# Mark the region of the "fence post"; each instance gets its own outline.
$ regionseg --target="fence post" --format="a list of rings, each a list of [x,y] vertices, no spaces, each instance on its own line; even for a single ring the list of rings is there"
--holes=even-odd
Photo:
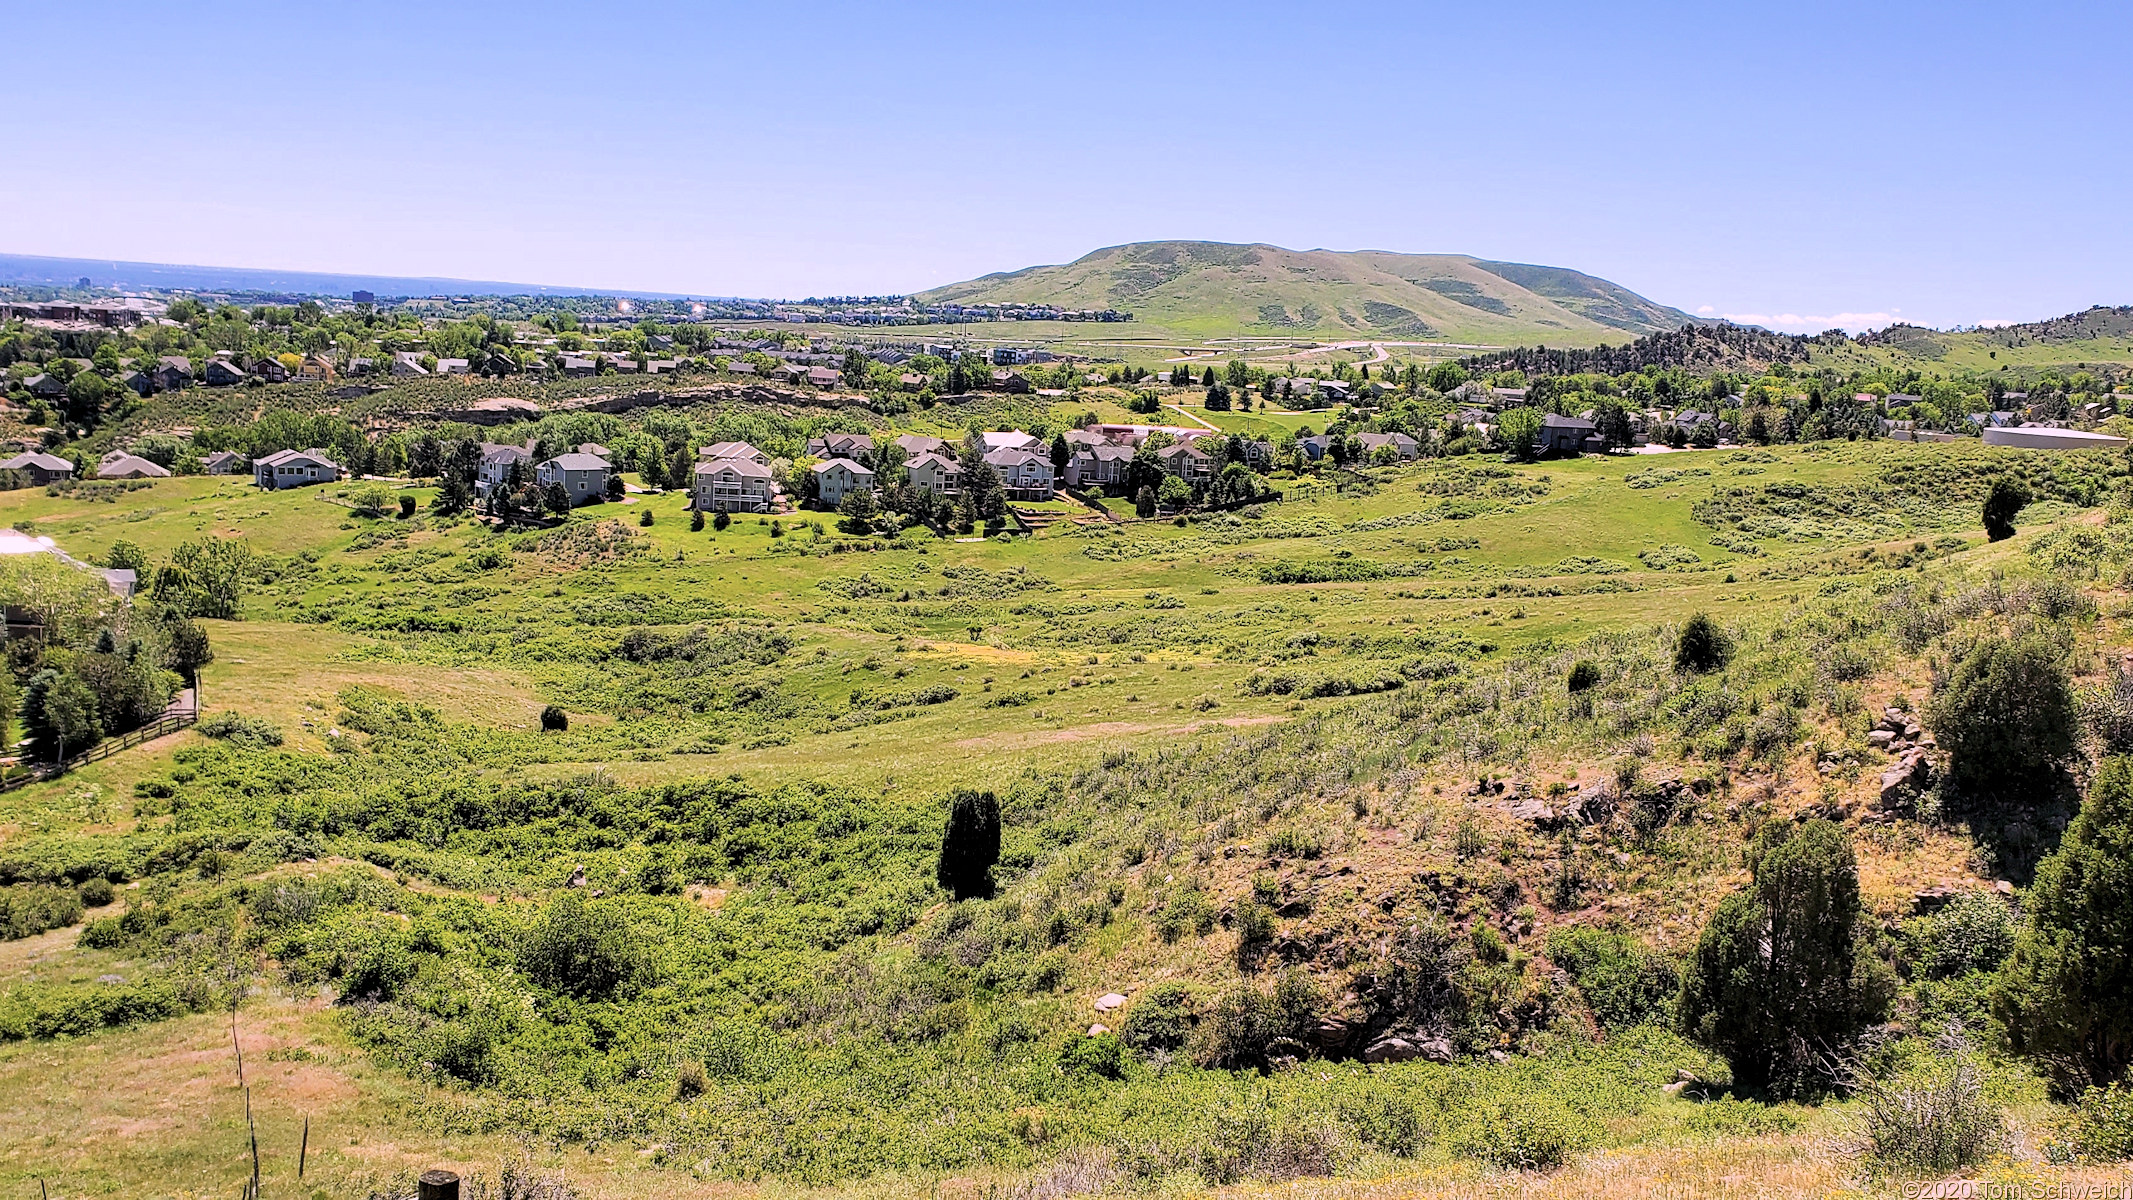
[[[460,1200],[460,1179],[455,1173],[441,1169],[432,1169],[424,1172],[419,1178],[418,1189],[419,1200]]]

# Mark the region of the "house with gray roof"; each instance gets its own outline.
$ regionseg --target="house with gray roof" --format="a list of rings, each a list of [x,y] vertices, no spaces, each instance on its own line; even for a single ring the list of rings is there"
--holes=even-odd
[[[776,492],[770,467],[747,457],[728,457],[699,462],[695,468],[692,481],[692,504],[699,511],[710,511],[767,513],[771,510]]]
[[[573,507],[604,498],[611,467],[606,460],[587,453],[570,452],[555,456],[538,464],[535,469],[535,480],[544,490],[552,484],[562,485]]]
[[[984,461],[998,472],[1009,499],[1041,501],[1053,499],[1055,489],[1054,472],[1049,455],[1025,449],[1003,448],[991,451],[984,456]]]
[[[258,458],[253,464],[256,485],[264,489],[278,490],[334,482],[341,478],[342,468],[318,448],[308,448],[303,450],[284,450]]]
[[[837,456],[816,465],[811,469],[817,481],[817,496],[823,505],[833,508],[839,505],[846,496],[856,491],[876,491],[877,477],[874,471],[855,461]]]
[[[907,460],[905,465],[912,488],[937,497],[956,495],[961,491],[961,467],[956,459],[945,454],[930,450],[922,450]]]
[[[32,483],[39,486],[73,478],[76,466],[69,460],[43,452],[25,452],[0,461],[0,470],[23,472]]]
[[[151,461],[129,453],[115,451],[106,455],[99,465],[95,476],[100,479],[133,479],[170,477],[171,471]]]

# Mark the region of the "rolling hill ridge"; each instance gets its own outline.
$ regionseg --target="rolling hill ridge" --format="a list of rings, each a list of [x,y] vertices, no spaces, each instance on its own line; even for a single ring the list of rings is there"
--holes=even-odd
[[[1698,319],[1599,278],[1564,268],[1491,261],[1460,255],[1423,255],[1376,251],[1292,250],[1265,244],[1164,241],[1106,247],[1069,263],[994,274],[918,294],[925,303],[1048,303],[1070,308],[1117,308],[1132,311],[1144,324],[1191,334],[1286,335],[1443,341],[1505,345],[1527,343],[1580,346],[1679,328]]]

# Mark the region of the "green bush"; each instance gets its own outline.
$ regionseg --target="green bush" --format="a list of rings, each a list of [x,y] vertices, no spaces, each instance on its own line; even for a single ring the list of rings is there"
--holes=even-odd
[[[1450,1139],[1456,1152],[1503,1168],[1521,1170],[1552,1170],[1563,1165],[1573,1154],[1597,1144],[1603,1132],[1595,1122],[1579,1113],[1553,1094],[1527,1093],[1508,1096],[1493,1096],[1478,1101],[1466,1110],[1464,1121]]]
[[[1907,922],[1919,973],[1928,979],[1945,979],[1998,969],[2013,947],[2017,927],[2011,907],[1992,892],[1974,889],[1963,891],[1938,912]]]
[[[1677,636],[1674,654],[1675,669],[1686,674],[1703,673],[1719,669],[1729,662],[1733,653],[1732,642],[1709,615],[1697,612],[1687,620]]]
[[[2074,1149],[2085,1159],[2092,1162],[2122,1162],[2133,1158],[2133,1091],[2122,1082],[2115,1082],[2107,1087],[2088,1087],[2081,1095],[2072,1120],[2072,1140]]]
[[[1071,1035],[1060,1053],[1060,1066],[1067,1074],[1114,1080],[1123,1078],[1125,1071],[1125,1046],[1117,1035],[1107,1033],[1091,1036]]]
[[[1197,1021],[1197,997],[1189,985],[1179,982],[1166,982],[1155,985],[1134,1001],[1121,1025],[1120,1036],[1129,1045],[1141,1050],[1175,1051],[1184,1046],[1192,1035]]]
[[[1768,821],[1752,842],[1749,855],[1751,887],[1726,897],[1706,925],[1684,975],[1676,1019],[1684,1032],[1729,1060],[1737,1090],[1781,1096],[1811,1095],[1829,1086],[1817,1056],[1844,1044],[1886,1011],[1893,992],[1893,974],[1872,954],[1862,928],[1856,860],[1844,828],[1818,818],[1797,826],[1787,821]]]
[[[1548,959],[1568,972],[1602,1026],[1613,1031],[1645,1023],[1668,1024],[1671,1017],[1670,1009],[1679,986],[1679,970],[1668,957],[1648,949],[1627,935],[1577,926],[1553,930],[1547,940]]]
[[[35,884],[0,887],[0,938],[11,940],[29,937],[56,928],[69,927],[81,919],[84,902],[82,894],[74,889]]]
[[[2032,637],[2016,641],[1993,639],[1982,642],[1964,658],[1930,704],[1928,722],[1941,748],[1949,754],[1950,771],[1958,785],[1978,800],[2036,801],[2053,784],[2061,765],[2074,753],[2077,723],[2075,702],[2065,667],[2058,653],[2041,639]]]
[[[583,998],[604,998],[639,980],[650,969],[645,945],[612,902],[586,901],[571,889],[550,902],[522,938],[517,955],[529,978],[544,987]]]
[[[1580,660],[1573,665],[1566,680],[1568,691],[1574,694],[1588,690],[1600,684],[1602,680],[1600,668],[1590,660]]]
[[[2038,1060],[2062,1097],[2124,1078],[2133,1053],[2133,956],[2127,952],[2127,930],[2133,927],[2133,757],[2107,759],[2058,850],[2042,861],[2027,901],[2028,921],[2020,931],[1993,993],[1993,1011],[2006,1025],[2013,1048]]]
[[[263,718],[245,716],[235,712],[226,711],[213,714],[202,719],[196,727],[202,735],[252,748],[263,748],[283,745],[283,732],[276,724]]]
[[[110,881],[102,876],[94,876],[82,883],[78,890],[84,907],[102,907],[111,903],[115,897],[115,891]]]

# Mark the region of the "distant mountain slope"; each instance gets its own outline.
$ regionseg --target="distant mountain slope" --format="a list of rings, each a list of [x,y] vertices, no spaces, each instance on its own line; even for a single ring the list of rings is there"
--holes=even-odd
[[[1696,319],[1598,278],[1561,268],[1487,261],[1460,255],[1423,255],[1373,251],[1298,251],[1271,246],[1167,240],[1102,248],[1071,263],[990,275],[918,294],[927,303],[1046,303],[1071,308],[1120,308],[1147,324],[1197,334],[1304,334],[1334,338],[1374,338],[1516,344],[1592,345],[1615,337],[1678,329]]]

